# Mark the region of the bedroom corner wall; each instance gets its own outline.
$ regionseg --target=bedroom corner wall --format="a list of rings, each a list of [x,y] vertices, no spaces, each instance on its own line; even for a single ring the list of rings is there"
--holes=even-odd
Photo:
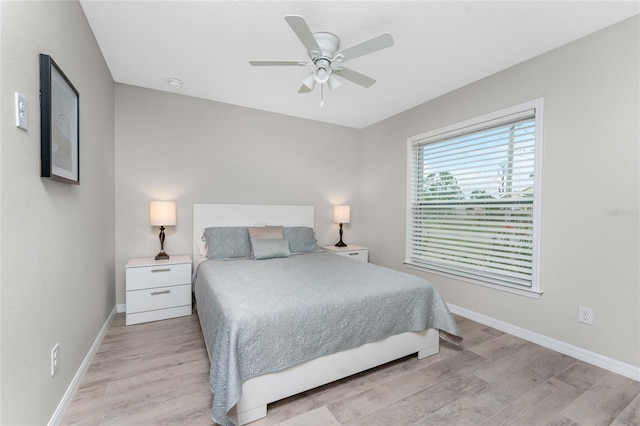
[[[352,223],[345,226],[345,241],[358,244],[363,215],[359,205],[360,167],[360,142],[358,130],[170,93],[117,84],[115,89],[116,109],[115,123],[116,157],[116,292],[118,305],[125,304],[124,267],[129,258],[152,257],[159,251],[158,229],[149,225],[149,200],[174,200],[177,204],[177,226],[167,228],[165,248],[170,255],[192,254],[192,204],[198,203],[315,205],[316,237],[320,244],[334,244],[338,238],[338,226],[332,223],[333,215],[332,205],[346,203],[352,205]]]
[[[365,129],[361,137],[368,142],[363,153],[361,207],[365,212],[362,242],[370,247],[370,257],[373,262],[423,276],[435,284],[449,303],[640,368],[640,242],[639,210],[640,176],[639,168],[640,108],[640,17],[632,18],[426,103]],[[542,214],[542,286],[545,294],[536,300],[406,268],[403,264],[405,248],[406,146],[408,137],[495,111],[544,96],[544,149]],[[578,304],[594,308],[594,326],[577,323]]]
[[[0,323],[1,425],[41,425],[49,422],[83,360],[115,305],[114,276],[114,96],[113,81],[78,1],[45,1],[39,2],[1,1],[0,80],[1,125],[0,162],[0,212],[1,254]],[[40,177],[39,53],[49,53],[80,92],[80,186],[68,185]],[[27,98],[29,109],[28,131],[19,130],[13,123],[13,91],[18,91]],[[50,374],[50,352],[55,343],[60,343],[59,370],[53,378]]]

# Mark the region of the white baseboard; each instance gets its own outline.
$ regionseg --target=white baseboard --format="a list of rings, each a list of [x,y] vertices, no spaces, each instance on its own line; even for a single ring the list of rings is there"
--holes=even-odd
[[[452,304],[448,304],[450,311],[453,313],[499,330],[547,348],[621,375],[640,382],[640,367],[625,363],[559,340],[542,335],[537,333],[505,322]]]
[[[125,313],[126,311],[126,304],[118,304],[116,305],[117,313]]]
[[[100,346],[116,314],[117,309],[115,305],[113,309],[109,315],[94,342],[88,352],[61,400],[51,418],[48,424],[50,426],[56,426],[60,424],[89,366],[93,357]]]

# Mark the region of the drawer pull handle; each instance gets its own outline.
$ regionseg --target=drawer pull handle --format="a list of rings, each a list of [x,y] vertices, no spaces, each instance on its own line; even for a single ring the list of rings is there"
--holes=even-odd
[[[351,252],[353,253],[349,253],[349,256],[355,256],[360,254],[356,252]]]
[[[151,270],[152,273],[163,272],[169,272],[172,270],[169,268],[166,268],[162,269],[157,269]]]
[[[170,290],[166,290],[162,291],[152,292],[151,295],[153,296],[165,294],[168,294],[172,291]]]

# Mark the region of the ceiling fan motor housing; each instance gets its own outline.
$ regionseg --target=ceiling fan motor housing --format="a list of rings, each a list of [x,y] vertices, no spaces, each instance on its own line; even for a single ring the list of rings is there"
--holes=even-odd
[[[316,41],[321,49],[321,57],[331,60],[339,48],[340,42],[339,38],[335,35],[331,33],[325,32],[318,32],[313,34]]]

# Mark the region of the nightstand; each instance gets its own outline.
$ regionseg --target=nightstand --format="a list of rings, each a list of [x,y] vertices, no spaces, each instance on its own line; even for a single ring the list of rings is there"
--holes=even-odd
[[[364,262],[368,262],[368,248],[360,246],[354,245],[347,245],[346,247],[326,246],[322,246],[321,248],[328,251],[332,252],[341,256],[352,258]]]
[[[191,269],[192,261],[190,256],[173,256],[169,259],[156,261],[152,258],[142,258],[129,260],[125,267],[126,277],[126,325],[135,324],[183,316],[192,315]]]

